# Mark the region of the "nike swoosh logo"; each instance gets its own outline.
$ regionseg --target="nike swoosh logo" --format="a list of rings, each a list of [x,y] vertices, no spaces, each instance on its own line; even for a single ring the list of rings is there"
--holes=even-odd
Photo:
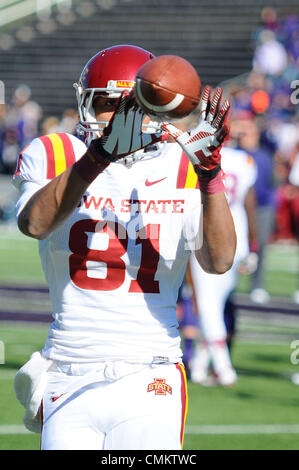
[[[52,397],[51,400],[53,402],[54,402],[58,399],[63,395],[65,394],[60,394],[62,395]]]
[[[164,177],[164,178],[158,180],[152,181],[148,181],[148,179],[146,179],[145,184],[146,186],[150,186],[154,184],[156,184],[166,179],[168,177]]]

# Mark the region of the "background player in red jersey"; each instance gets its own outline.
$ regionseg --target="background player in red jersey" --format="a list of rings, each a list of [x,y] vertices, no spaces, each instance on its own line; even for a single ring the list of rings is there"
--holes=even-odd
[[[221,145],[229,130],[224,124],[229,108],[229,102],[221,102],[222,90],[218,89],[213,97],[209,86],[203,90],[200,108],[200,122],[195,133],[182,132],[172,124],[163,123],[160,130],[151,131],[146,117],[137,105],[131,89],[137,72],[141,65],[152,58],[152,54],[138,47],[123,45],[102,50],[87,62],[77,86],[80,125],[84,132],[85,143],[69,134],[55,134],[35,139],[21,154],[14,180],[21,193],[17,206],[19,228],[25,234],[38,240],[41,259],[53,305],[53,322],[44,348],[35,354],[16,376],[15,387],[17,396],[26,408],[25,424],[32,429],[39,432],[42,414],[42,449],[180,449],[183,444],[184,425],[187,411],[187,395],[176,315],[176,301],[191,249],[204,270],[211,273],[225,273],[233,263],[236,245],[234,225],[224,192],[221,176]],[[184,166],[195,180],[195,186],[182,185],[181,170]],[[145,184],[146,179],[156,183],[149,186]],[[171,135],[174,143],[166,142]],[[118,83],[129,85],[119,88]]]

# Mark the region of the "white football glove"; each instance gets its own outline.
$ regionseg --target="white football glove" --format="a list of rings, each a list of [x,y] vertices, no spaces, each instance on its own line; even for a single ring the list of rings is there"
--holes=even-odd
[[[230,103],[227,99],[221,106],[223,91],[221,88],[217,88],[212,100],[211,97],[211,86],[205,86],[202,96],[200,107],[200,117],[197,126],[190,131],[184,132],[178,129],[174,125],[167,123],[163,123],[161,127],[166,131],[178,142],[193,165],[197,174],[212,177],[220,171],[220,163],[221,159],[220,150],[224,139],[228,136],[229,128],[225,123],[230,107]]]
[[[169,134],[165,132],[149,134],[142,131],[142,124],[145,117],[145,114],[137,104],[132,91],[124,90],[119,99],[118,105],[108,125],[104,130],[101,138],[93,140],[89,148],[94,155],[94,151],[109,162],[113,162],[137,151],[145,148],[150,145],[169,138]]]

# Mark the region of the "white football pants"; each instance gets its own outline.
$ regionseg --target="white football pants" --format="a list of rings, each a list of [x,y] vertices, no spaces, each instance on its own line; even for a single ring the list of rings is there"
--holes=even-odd
[[[41,450],[104,450],[181,449],[187,410],[187,393],[185,373],[182,364],[134,365],[126,363],[76,364],[68,364],[58,362],[50,369],[48,382],[42,404],[42,427]]]

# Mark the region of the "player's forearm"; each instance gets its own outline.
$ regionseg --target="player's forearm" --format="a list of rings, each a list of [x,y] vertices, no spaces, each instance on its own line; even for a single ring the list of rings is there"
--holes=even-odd
[[[236,247],[236,237],[234,223],[224,192],[220,192],[215,194],[206,194],[202,192],[203,216],[203,225],[202,223],[203,237],[202,246],[195,254],[202,268],[209,273],[222,274],[231,268],[234,258]]]
[[[77,162],[55,178],[44,187],[35,193],[28,202],[20,214],[18,220],[18,225],[21,231],[26,235],[40,240],[45,238],[65,221],[69,217],[76,207],[87,188],[110,163],[104,160],[101,154],[97,154],[91,144],[86,152]]]
[[[24,234],[37,239],[44,239],[54,230],[66,220],[71,214],[77,205],[88,186],[87,182],[78,175],[73,166],[55,178],[42,188],[35,193],[28,202],[20,214],[18,220],[18,224],[20,229]]]

